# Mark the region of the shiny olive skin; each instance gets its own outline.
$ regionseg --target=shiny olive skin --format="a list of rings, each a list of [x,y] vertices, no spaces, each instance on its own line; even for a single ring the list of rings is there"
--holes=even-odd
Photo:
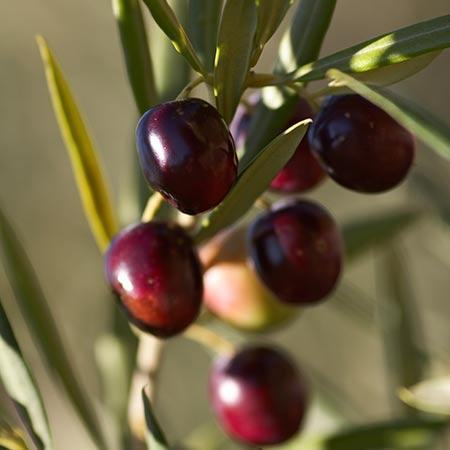
[[[279,299],[288,303],[304,306],[313,305],[321,301],[332,292],[340,276],[343,259],[343,241],[339,230],[334,220],[328,211],[318,204],[310,201],[302,200],[294,200],[287,202],[281,202],[274,206],[272,210],[260,216],[250,227],[247,238],[249,255],[254,268],[262,281]]]
[[[184,213],[194,215],[208,210],[218,205],[230,190],[236,180],[238,163],[233,139],[224,120],[213,106],[200,99],[191,98],[183,100],[160,104],[146,112],[139,121],[136,131],[136,140],[141,167],[148,184],[155,190],[161,193],[168,202]]]
[[[352,94],[331,97],[326,100],[310,128],[308,135],[311,148],[331,178],[341,185],[352,190],[365,193],[380,193],[393,188],[404,180],[414,161],[415,145],[413,135],[403,127],[384,111],[359,95]]]
[[[264,346],[252,346],[241,350],[231,357],[223,357],[216,361],[211,371],[209,385],[210,403],[220,425],[232,438],[248,445],[265,446],[280,444],[294,436],[301,428],[308,405],[308,389],[305,381],[289,357],[282,352],[273,348]]]
[[[149,222],[131,226],[121,231],[112,241],[105,255],[105,269],[107,280],[118,297],[120,304],[131,322],[143,330],[159,337],[169,337],[181,332],[195,320],[199,313],[203,294],[202,269],[191,239],[181,227],[157,222]]]

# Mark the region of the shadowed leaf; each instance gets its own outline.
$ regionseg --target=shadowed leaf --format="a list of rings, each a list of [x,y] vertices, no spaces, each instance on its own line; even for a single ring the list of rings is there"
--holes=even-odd
[[[62,340],[61,336],[32,266],[26,254],[13,229],[2,212],[0,210],[0,244],[4,265],[10,282],[23,315],[34,336],[36,345],[39,349],[44,360],[50,370],[60,381],[71,403],[93,438],[100,448],[104,449],[102,434],[95,415],[93,406],[87,394],[81,385],[72,365],[70,356]]]
[[[274,177],[292,156],[304,135],[311,120],[307,119],[291,127],[269,143],[240,175],[236,183],[221,204],[213,210],[203,222],[196,236],[197,243],[209,238],[221,230],[232,224],[247,212],[258,198],[269,186]]]
[[[145,417],[147,428],[147,435],[146,439],[147,445],[148,450],[170,450],[167,440],[154,414],[152,406],[150,400],[145,391],[145,387],[142,390],[142,400],[144,404]]]

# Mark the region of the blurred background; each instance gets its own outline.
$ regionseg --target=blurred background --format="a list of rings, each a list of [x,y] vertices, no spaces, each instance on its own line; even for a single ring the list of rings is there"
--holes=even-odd
[[[126,77],[117,30],[109,1],[29,0],[25,2],[0,2],[0,99],[0,202],[15,225],[37,271],[43,287],[79,370],[79,375],[94,396],[98,395],[99,385],[94,360],[93,344],[110,322],[111,306],[103,278],[102,261],[85,220],[67,156],[54,118],[34,37],[38,32],[44,35],[55,52],[72,87],[100,151],[116,201],[121,205],[123,222],[135,221],[139,214],[129,200],[133,187],[134,130],[137,115]],[[263,337],[250,335],[250,339],[273,339],[290,351],[314,382],[320,403],[309,416],[310,429],[327,429],[348,421],[356,423],[393,417],[398,413],[390,388],[380,332],[372,313],[374,299],[379,295],[380,268],[384,263],[383,252],[369,253],[346,269],[345,283],[353,287],[339,296],[348,296],[353,306],[370,312],[363,318],[340,306],[338,298],[307,312],[286,328]],[[409,205],[420,205],[430,212],[394,242],[401,246],[407,266],[411,298],[420,327],[420,344],[432,358],[430,375],[448,374],[450,370],[450,234],[446,224],[435,211],[437,206],[450,211],[448,164],[418,142],[416,165],[408,182],[384,195],[366,196],[350,192],[329,181],[311,195],[331,210],[340,223]],[[178,440],[211,418],[208,409],[206,386],[209,356],[201,347],[182,338],[170,340],[164,356],[158,391],[157,410],[171,440]],[[385,32],[450,12],[448,0],[380,0],[374,2],[355,0],[339,0],[321,54],[325,55]],[[15,304],[4,272],[0,266],[0,293],[19,335],[22,346],[43,390],[58,448],[69,450],[94,448],[55,384],[51,382]],[[396,91],[414,100],[450,124],[449,91],[450,53],[444,51],[430,66],[410,79],[393,86]],[[268,44],[258,67],[262,70],[271,70],[282,29]]]

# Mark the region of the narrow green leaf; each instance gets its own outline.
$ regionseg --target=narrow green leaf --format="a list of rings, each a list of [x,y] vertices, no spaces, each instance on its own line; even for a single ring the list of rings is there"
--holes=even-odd
[[[347,260],[352,262],[369,251],[380,247],[393,240],[421,217],[420,211],[412,210],[399,210],[401,211],[389,212],[367,218],[353,220],[346,223],[342,226],[342,231],[345,243]]]
[[[220,20],[222,8],[223,0],[189,0],[189,12],[188,31],[195,49],[205,67],[208,72],[212,72],[214,68],[214,60]]]
[[[386,450],[390,449],[401,450],[423,450],[433,444],[446,427],[446,422],[442,420],[422,419],[411,419],[377,423],[355,427],[345,431],[338,432],[327,436],[315,438],[304,438],[294,440],[289,444],[279,447],[280,450]]]
[[[420,343],[424,342],[422,330],[414,300],[413,289],[406,265],[404,255],[400,252],[398,247],[394,246],[384,252],[380,261],[377,289],[379,293],[377,305],[379,324],[383,342],[388,375],[394,400],[397,400],[396,393],[400,387],[414,385],[423,379],[427,361],[426,354]],[[397,401],[394,406],[399,406]]]
[[[245,87],[248,73],[250,66],[257,23],[257,17],[256,0],[228,0],[225,5],[220,25],[217,47],[215,57],[214,84],[214,91],[217,107],[227,123],[231,121]]]
[[[101,432],[90,400],[85,391],[79,383],[79,379],[72,365],[70,355],[64,345],[56,324],[32,266],[12,227],[0,209],[0,246],[5,267],[9,281],[13,289],[23,315],[35,337],[35,342],[40,351],[45,362],[50,370],[59,378],[66,393],[76,411],[93,438],[100,448],[105,448]]]
[[[254,52],[252,56],[251,66],[253,67],[257,62],[262,52],[265,45],[273,35],[280,25],[286,14],[293,2],[293,0],[280,0],[276,2],[272,0],[257,0],[258,14],[258,19],[256,33],[254,41]]]
[[[294,153],[299,143],[305,134],[311,120],[307,119],[294,125],[280,135],[267,145],[247,168],[242,172],[234,186],[220,205],[214,209],[202,223],[201,227],[196,236],[196,241],[200,242],[211,237],[221,230],[232,224],[247,212],[258,198],[269,186],[271,182],[280,169],[287,163]]]
[[[147,426],[147,434],[146,438],[147,446],[148,450],[170,450],[167,440],[157,420],[152,407],[150,400],[145,391],[145,387],[142,390],[142,398],[144,406],[146,424]]]
[[[420,382],[411,387],[401,389],[399,393],[400,399],[408,405],[422,411],[429,413],[450,416],[450,376],[445,376]]]
[[[426,144],[446,158],[450,158],[450,127],[421,107],[393,93],[380,88],[370,87],[352,77],[337,70],[333,69],[328,72],[327,76],[340,84],[347,86],[355,92],[363,96],[389,114],[396,120]]]
[[[2,305],[0,301],[0,377],[4,387],[8,395],[14,402],[19,412],[21,418],[30,435],[30,437],[38,449],[49,450],[53,448],[47,417],[37,385],[23,357],[19,346]],[[0,433],[0,443],[6,439],[5,433]]]
[[[154,61],[158,62],[154,67],[155,78],[158,92],[159,102],[169,101],[174,99],[186,85],[189,81],[190,75],[190,69],[185,59],[181,57],[174,48],[169,38],[164,34],[160,28],[156,27],[152,32],[152,38],[150,44]],[[182,25],[187,22],[188,10],[186,0],[170,0],[170,5],[174,13]]]
[[[152,106],[157,103],[157,97],[151,58],[147,38],[147,34],[140,5],[138,0],[112,0],[112,5],[114,14],[119,30],[128,77],[138,111],[142,114]]]
[[[148,8],[158,26],[161,28],[171,41],[176,51],[185,57],[185,58],[193,69],[203,75],[207,74],[195,51],[182,25],[166,0],[144,0],[144,2]]]
[[[275,73],[282,74],[291,69],[289,64],[299,65],[308,63],[316,59],[327,31],[337,0],[301,0],[296,10],[291,24],[284,36],[279,49],[278,59],[275,68]],[[245,145],[245,151],[241,161],[242,168],[246,167],[252,160],[271,140],[285,129],[287,123],[292,119],[299,97],[291,91],[279,89],[273,86],[262,90],[264,96],[255,109],[249,128],[249,133]]]
[[[325,78],[326,72],[330,69],[335,68],[345,72],[354,73],[362,73],[393,64],[401,63],[417,56],[445,48],[450,47],[450,14],[416,24],[379,36],[326,57],[302,66],[289,74],[288,78],[294,80],[303,82]]]
[[[329,26],[336,4],[336,0],[301,0],[295,14],[291,25],[286,31],[281,41],[278,53],[278,60],[276,64],[276,73],[282,74],[290,72],[296,69],[300,66],[314,61],[318,56],[324,38]]]
[[[117,232],[118,226],[112,203],[105,181],[99,160],[81,115],[59,65],[43,37],[38,35],[37,40],[42,60],[44,64],[48,87],[60,130],[71,160],[74,173],[86,215],[97,244],[102,251],[107,247],[112,236]]]
[[[376,69],[352,75],[360,81],[371,85],[386,86],[391,85],[408,78],[416,74],[430,65],[442,51],[434,51],[412,58],[400,63],[381,67]]]

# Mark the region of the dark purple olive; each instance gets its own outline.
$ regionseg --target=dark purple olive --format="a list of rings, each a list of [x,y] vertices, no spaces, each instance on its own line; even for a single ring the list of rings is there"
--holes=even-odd
[[[334,288],[341,272],[343,256],[343,241],[337,225],[331,215],[321,206],[313,202],[302,200],[279,203],[270,211],[259,217],[250,227],[248,235],[248,250],[254,268],[265,285],[277,295],[280,300],[290,303],[304,306],[314,304],[324,299]]]
[[[406,176],[410,169],[414,159],[414,139],[410,132],[405,129],[384,111],[359,95],[344,95],[331,97],[326,101],[309,130],[308,136],[312,151],[316,154],[324,168],[335,181],[345,187],[356,191],[368,193],[378,193],[391,189],[400,183]]]
[[[210,375],[210,402],[219,423],[231,437],[246,444],[262,446],[279,444],[289,439],[300,430],[308,405],[308,391],[306,383],[289,357],[277,350],[262,346],[245,348],[230,358],[223,357],[215,362]]]
[[[201,305],[203,290],[201,266],[190,238],[183,229],[178,226],[155,222],[150,222],[130,226],[119,233],[112,241],[105,257],[105,269],[108,282],[120,299],[120,303],[130,320],[142,330],[160,337],[169,337],[181,332],[195,320],[199,313]]]
[[[309,143],[306,135],[302,140],[293,156],[273,180],[270,186],[272,190],[287,193],[296,193],[308,191],[324,180],[326,173],[315,156],[311,153]],[[243,146],[249,131],[250,122],[252,116],[251,109],[255,107],[260,98],[259,95],[254,95],[249,98],[249,106],[240,105],[230,126],[230,130],[236,142],[237,148]],[[308,102],[304,99],[300,98],[297,104],[292,118],[286,123],[286,129],[298,122],[305,119],[313,117],[314,114]]]
[[[237,159],[234,142],[226,124],[215,108],[203,100],[190,98],[186,100],[176,101],[161,104],[147,111],[139,121],[136,132],[137,145],[141,166],[147,181],[151,187],[161,193],[166,200],[181,211],[188,214],[197,214],[208,210],[216,206],[222,201],[233,185],[237,176]]]

